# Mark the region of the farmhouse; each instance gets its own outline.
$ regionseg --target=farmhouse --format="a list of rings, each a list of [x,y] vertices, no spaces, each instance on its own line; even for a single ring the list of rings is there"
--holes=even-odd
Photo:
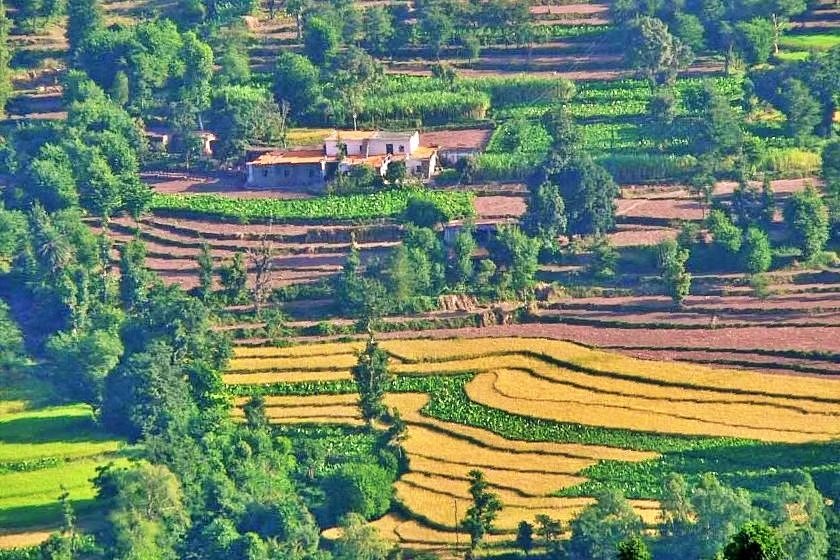
[[[437,146],[420,146],[420,132],[355,131],[335,131],[325,139],[323,148],[276,150],[262,154],[246,164],[247,172],[246,184],[251,187],[266,188],[323,187],[326,180],[337,172],[346,172],[353,166],[366,165],[374,168],[384,177],[390,165],[395,162],[405,162],[407,173],[427,180],[434,174],[437,163]]]
[[[438,148],[438,158],[441,163],[448,166],[453,166],[465,158],[477,156],[483,152],[493,133],[493,129],[487,128],[477,129],[453,129],[430,132],[423,135],[421,143],[422,146],[434,146]]]

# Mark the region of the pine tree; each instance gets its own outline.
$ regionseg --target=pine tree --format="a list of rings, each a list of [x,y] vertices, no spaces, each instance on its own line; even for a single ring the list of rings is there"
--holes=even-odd
[[[492,528],[492,523],[503,506],[496,494],[488,491],[489,485],[485,479],[482,471],[476,469],[469,471],[470,483],[469,491],[473,500],[473,506],[468,509],[465,517],[462,522],[462,527],[470,534],[470,549],[467,557],[471,558],[474,550],[480,545],[483,538]]]
[[[359,390],[359,405],[363,417],[369,422],[381,417],[386,411],[383,401],[388,381],[388,355],[378,347],[378,343],[371,332],[371,334],[365,349],[359,356],[357,365],[352,368],[351,372]]]
[[[212,293],[213,276],[214,270],[213,265],[213,261],[210,247],[207,243],[203,243],[197,259],[199,270],[198,274],[199,278],[198,295],[199,298],[206,301]]]

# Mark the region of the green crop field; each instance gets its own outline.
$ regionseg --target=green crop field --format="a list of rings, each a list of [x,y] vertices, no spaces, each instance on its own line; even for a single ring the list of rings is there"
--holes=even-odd
[[[124,443],[105,434],[96,426],[90,406],[81,404],[50,405],[56,398],[31,374],[6,373],[0,391],[0,526],[4,532],[25,532],[29,530],[57,527],[62,519],[61,506],[58,499],[65,491],[77,514],[89,513],[95,490],[92,481],[97,468],[111,462],[122,464],[127,462]]]
[[[151,205],[153,210],[187,214],[194,214],[236,219],[245,222],[252,220],[272,220],[278,222],[286,220],[348,220],[371,219],[397,216],[405,210],[410,200],[415,198],[431,201],[449,218],[463,217],[472,214],[472,194],[468,192],[434,192],[419,190],[389,190],[366,195],[331,196],[309,199],[288,200],[278,199],[241,199],[217,195],[175,195],[155,194]]]

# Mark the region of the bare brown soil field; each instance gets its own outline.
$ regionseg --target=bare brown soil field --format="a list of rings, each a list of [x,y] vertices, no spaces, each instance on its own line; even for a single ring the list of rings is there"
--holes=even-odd
[[[423,331],[421,336],[435,339],[456,337],[465,338],[500,337],[540,337],[561,340],[567,340],[590,346],[611,346],[656,348],[680,347],[696,349],[744,349],[771,348],[777,351],[829,352],[840,353],[840,327],[763,327],[704,329],[655,329],[599,327],[557,324],[516,324],[454,329],[442,329]],[[383,333],[378,336],[382,339],[417,338],[418,332],[405,332]]]
[[[619,199],[616,203],[616,216],[631,218],[652,218],[682,220],[702,220],[704,216],[704,208],[697,200],[679,199]]]
[[[530,7],[530,12],[535,15],[565,15],[570,14],[574,15],[583,14],[601,14],[609,11],[609,5],[605,4],[582,4],[546,5],[538,5]]]
[[[615,231],[607,235],[607,237],[612,245],[616,247],[646,246],[655,245],[666,239],[675,239],[679,234],[679,230],[672,228],[652,226],[643,226],[620,224]]]
[[[660,324],[670,326],[696,326],[714,328],[768,325],[773,326],[786,325],[793,326],[840,325],[840,311],[817,313],[808,311],[788,314],[777,313],[745,314],[722,312],[718,314],[682,312],[650,312],[642,313],[617,309],[587,310],[579,309],[577,310],[556,310],[539,312],[538,316],[545,318],[558,318],[562,320],[567,318],[584,319],[605,325],[626,323],[633,324]]]
[[[595,297],[565,300],[558,303],[557,308],[601,308],[619,311],[621,306],[632,306],[634,311],[643,310],[671,312],[690,312],[695,309],[704,311],[713,310],[727,311],[738,310],[756,310],[769,313],[775,310],[840,310],[840,293],[801,293],[776,295],[763,299],[746,296],[688,296],[680,310],[675,310],[671,299],[664,296],[641,296]]]
[[[169,173],[145,172],[141,174],[141,179],[158,193],[167,194],[229,194],[238,198],[304,198],[312,196],[312,194],[294,191],[257,189],[247,189],[244,185],[244,177],[232,174]]]
[[[476,197],[474,203],[475,212],[479,218],[502,217],[509,216],[518,217],[525,213],[526,207],[525,199],[523,197],[501,196]]]
[[[0,550],[15,548],[23,548],[36,546],[44,542],[53,534],[60,529],[56,527],[50,530],[37,530],[15,533],[0,533]]]

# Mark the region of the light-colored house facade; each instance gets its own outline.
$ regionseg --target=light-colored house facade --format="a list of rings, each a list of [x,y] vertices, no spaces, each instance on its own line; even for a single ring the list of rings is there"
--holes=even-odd
[[[323,187],[326,180],[334,171],[346,172],[354,166],[367,165],[375,168],[381,176],[385,176],[390,165],[395,162],[405,161],[407,173],[425,179],[431,178],[437,168],[437,147],[420,146],[420,132],[352,131],[335,131],[325,139],[323,149],[299,150],[280,150],[264,153],[246,164],[246,186],[258,188],[293,188],[298,186],[309,189]]]

